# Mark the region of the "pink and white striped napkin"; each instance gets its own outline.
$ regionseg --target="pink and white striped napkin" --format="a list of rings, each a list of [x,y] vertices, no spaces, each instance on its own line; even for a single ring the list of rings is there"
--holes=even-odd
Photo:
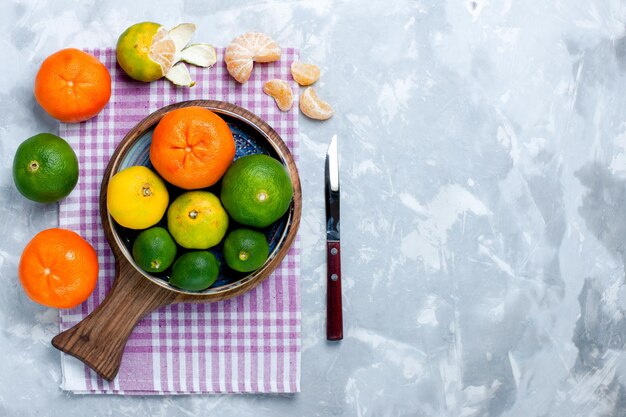
[[[277,270],[257,288],[242,296],[224,302],[204,304],[181,304],[164,307],[141,320],[129,339],[118,376],[109,384],[75,358],[62,354],[62,389],[77,393],[144,394],[177,394],[219,392],[226,393],[291,393],[300,391],[300,341],[299,238]],[[279,62],[256,65],[250,80],[242,86],[230,77],[223,62],[223,49],[218,49],[218,63],[211,69],[190,67],[192,78],[198,82],[193,88],[177,88],[164,79],[148,84],[130,80],[117,65],[113,49],[86,50],[102,61],[110,71],[112,79],[112,95],[109,104],[97,117],[79,124],[60,124],[60,135],[72,145],[78,156],[81,170],[79,182],[73,193],[60,204],[59,226],[74,230],[90,242],[98,252],[101,271],[97,288],[88,301],[73,309],[60,311],[60,331],[66,330],[88,315],[104,298],[112,283],[114,275],[114,260],[101,227],[98,203],[101,180],[106,166],[115,148],[130,128],[150,113],[168,104],[193,99],[217,99],[237,104],[260,116],[280,134],[298,162],[297,130],[298,126],[297,102],[288,113],[279,112],[272,99],[261,91],[263,83],[273,77],[290,81],[295,92],[299,90],[290,75],[290,64],[298,58],[298,50],[286,48]]]

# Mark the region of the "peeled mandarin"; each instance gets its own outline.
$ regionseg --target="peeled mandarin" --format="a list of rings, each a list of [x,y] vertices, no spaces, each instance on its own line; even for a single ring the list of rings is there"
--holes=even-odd
[[[229,74],[239,82],[244,83],[250,78],[252,71],[254,62],[265,63],[279,60],[281,55],[281,48],[272,38],[265,34],[257,32],[247,32],[235,38],[226,49],[224,58]]]

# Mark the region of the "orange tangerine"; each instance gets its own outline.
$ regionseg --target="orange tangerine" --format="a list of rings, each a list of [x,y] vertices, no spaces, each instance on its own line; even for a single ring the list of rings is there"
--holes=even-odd
[[[67,48],[54,53],[44,60],[35,78],[34,91],[35,98],[45,111],[53,117],[63,122],[70,123],[82,122],[93,117],[101,111],[109,101],[111,93],[111,79],[107,68],[95,57],[85,52],[72,48]]]
[[[18,269],[18,275],[23,288],[26,293],[33,301],[46,306],[58,308],[72,308],[87,300],[95,288],[98,276],[98,259],[94,248],[86,241],[73,231],[57,228],[43,230],[28,243],[21,256]]]
[[[150,148],[150,159],[157,172],[167,181],[176,186],[189,190],[208,187],[218,182],[232,163],[234,159],[236,148],[232,133],[226,122],[215,113],[205,108],[196,106],[190,106],[177,109],[169,112],[161,119],[154,131]]]

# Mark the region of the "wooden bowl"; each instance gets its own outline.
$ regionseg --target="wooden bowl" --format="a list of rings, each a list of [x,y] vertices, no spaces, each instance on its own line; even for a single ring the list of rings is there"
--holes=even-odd
[[[101,304],[89,315],[78,324],[54,337],[52,343],[54,347],[81,360],[106,380],[112,380],[118,372],[126,342],[137,322],[146,314],[165,305],[184,302],[210,302],[228,299],[242,294],[257,286],[272,273],[284,258],[296,236],[301,216],[301,186],[294,160],[289,150],[278,134],[264,121],[249,111],[230,103],[208,100],[196,100],[178,103],[163,108],[151,114],[130,130],[118,146],[110,160],[103,177],[100,198],[100,210],[104,232],[110,245],[116,261],[116,274],[113,286]],[[152,130],[164,115],[173,110],[188,106],[201,106],[216,112],[226,120],[234,134],[237,145],[237,157],[254,153],[266,153],[281,161],[286,167],[292,181],[294,196],[289,211],[272,226],[264,230],[270,244],[270,256],[264,265],[256,271],[246,276],[221,273],[215,285],[204,291],[194,292],[182,290],[169,285],[163,278],[143,272],[133,260],[130,250],[133,232],[123,228],[113,221],[106,208],[106,192],[110,178],[121,169],[133,165],[149,165],[149,146]]]

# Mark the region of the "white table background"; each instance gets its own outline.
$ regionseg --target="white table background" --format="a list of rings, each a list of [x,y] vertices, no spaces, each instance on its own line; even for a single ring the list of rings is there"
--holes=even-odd
[[[0,16],[0,279],[0,348],[3,364],[0,374],[0,415],[5,416],[454,416],[626,416],[626,294],[623,286],[626,231],[626,3],[619,0],[524,0],[262,1],[152,0],[22,1],[2,0]],[[302,393],[291,396],[268,395],[155,397],[77,396],[60,391],[60,354],[48,343],[57,330],[57,312],[31,303],[18,285],[16,271],[21,250],[36,232],[57,225],[57,208],[28,202],[15,191],[10,174],[13,154],[21,141],[39,132],[58,132],[57,123],[42,111],[31,94],[34,76],[43,58],[63,47],[114,47],[118,35],[130,24],[148,19],[171,27],[183,21],[199,25],[194,40],[223,46],[243,31],[260,30],[271,34],[281,45],[301,48],[303,59],[320,65],[323,75],[316,88],[320,96],[334,105],[337,116],[322,124],[301,118],[301,172],[304,200],[302,235]],[[340,135],[345,338],[339,345],[325,342],[325,271],[323,173],[324,152],[333,133]]]

